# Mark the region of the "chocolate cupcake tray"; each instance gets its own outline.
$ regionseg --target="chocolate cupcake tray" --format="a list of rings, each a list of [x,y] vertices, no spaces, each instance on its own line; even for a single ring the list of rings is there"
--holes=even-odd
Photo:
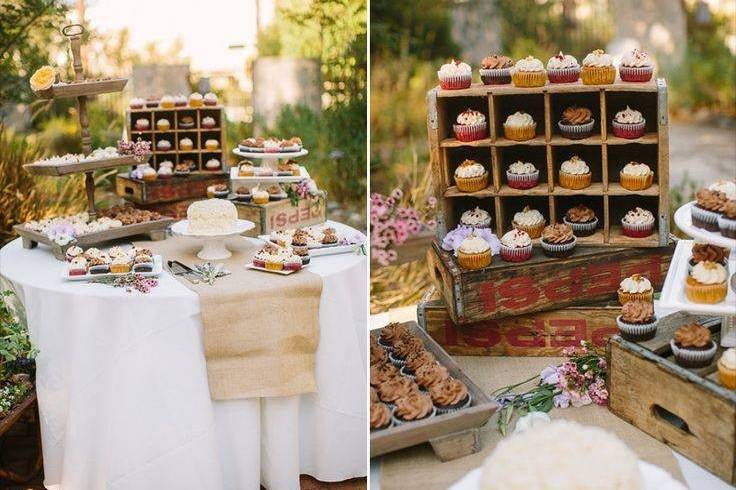
[[[497,404],[471,380],[446,352],[414,322],[404,323],[412,333],[422,340],[426,349],[433,354],[439,363],[447,368],[451,376],[460,380],[466,385],[472,400],[471,405],[452,413],[437,415],[421,420],[371,432],[370,439],[371,457],[377,456],[422,443],[429,442],[438,458],[444,462],[481,451],[479,431],[497,409]]]

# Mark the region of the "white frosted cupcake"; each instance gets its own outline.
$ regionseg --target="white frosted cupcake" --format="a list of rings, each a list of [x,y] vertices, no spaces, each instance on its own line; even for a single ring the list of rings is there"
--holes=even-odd
[[[462,192],[475,192],[486,188],[488,184],[488,172],[481,164],[472,160],[466,160],[457,167],[454,173],[455,181],[458,189]]]
[[[516,141],[524,141],[532,139],[535,137],[537,124],[533,119],[531,115],[524,112],[518,111],[507,117],[503,125],[505,138]]]
[[[576,155],[574,155],[568,160],[564,161],[561,165],[559,173],[559,180],[560,186],[568,189],[579,190],[589,187],[592,179],[592,175],[589,167],[585,161]]]
[[[612,131],[615,136],[628,139],[634,139],[642,137],[645,133],[645,119],[641,112],[632,109],[627,105],[624,110],[617,112],[612,122]]]
[[[616,76],[616,69],[613,63],[613,58],[602,50],[597,49],[587,55],[583,60],[583,65],[581,74],[584,85],[596,85],[613,84]]]
[[[453,126],[455,136],[459,141],[468,142],[479,140],[487,137],[487,127],[486,118],[483,113],[468,108],[457,116],[456,122]]]
[[[513,221],[512,223],[514,227],[527,233],[531,239],[540,237],[546,223],[546,221],[542,214],[537,210],[526,206],[522,211],[514,214]]]
[[[492,256],[490,245],[481,237],[472,234],[462,241],[457,252],[457,257],[459,265],[466,269],[472,270],[481,269],[491,264]]]
[[[647,164],[632,161],[624,166],[620,173],[620,182],[621,186],[628,190],[635,191],[644,190],[650,187],[653,182],[654,173]]]
[[[489,212],[476,206],[474,210],[468,210],[462,213],[460,221],[465,226],[476,228],[490,228],[492,220]]]
[[[545,85],[547,78],[546,70],[542,61],[532,56],[527,56],[516,63],[511,71],[512,79],[515,86],[520,87],[540,87]]]
[[[506,171],[507,180],[509,187],[522,190],[534,188],[538,183],[540,171],[530,162],[522,162],[520,160],[511,164]]]
[[[547,74],[548,78],[551,83],[570,83],[575,82],[579,79],[581,68],[577,60],[574,56],[565,54],[560,51],[557,55],[549,59],[547,65]]]
[[[629,211],[621,221],[623,229],[623,233],[627,236],[634,238],[644,238],[650,236],[654,230],[655,222],[654,215],[649,211],[639,207]]]
[[[736,181],[730,180],[719,180],[708,186],[708,190],[714,191],[721,192],[725,195],[727,200],[736,200]]]
[[[437,72],[441,88],[445,90],[455,90],[469,88],[472,81],[472,70],[469,65],[461,61],[451,60],[451,62],[442,65],[439,71]]]
[[[652,284],[647,277],[639,274],[633,274],[633,275],[622,280],[617,291],[619,301],[621,305],[623,305],[631,301],[642,301],[653,302],[653,296],[654,292]]]
[[[528,260],[532,255],[532,243],[531,238],[527,232],[519,229],[513,229],[502,236],[500,243],[500,255],[503,260],[509,262],[522,262]]]
[[[635,49],[623,56],[619,68],[619,73],[622,80],[629,82],[648,82],[652,77],[654,67],[647,53],[638,49]]]

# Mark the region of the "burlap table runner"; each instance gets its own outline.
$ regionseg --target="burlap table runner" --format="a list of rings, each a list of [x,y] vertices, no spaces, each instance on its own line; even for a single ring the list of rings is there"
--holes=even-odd
[[[444,463],[439,461],[427,443],[383,456],[381,460],[380,490],[396,490],[419,489],[425,490],[446,489],[473,469],[480,467],[501,438],[496,425],[497,419],[495,415],[481,431],[482,452]],[[586,425],[599,426],[616,434],[643,460],[663,468],[674,477],[684,483],[684,479],[670,448],[618,418],[605,408],[596,406],[587,406],[579,408],[555,409],[550,413],[551,418],[573,420]],[[493,390],[519,381],[541,371],[545,366],[562,362],[563,358],[481,357],[458,356],[455,360],[479,386],[489,392]]]
[[[198,294],[203,327],[206,363],[211,398],[217,400],[285,396],[316,391],[315,368],[315,356],[319,339],[319,307],[322,288],[322,278],[306,269],[287,276],[245,269],[244,265],[249,262],[260,246],[252,241],[238,237],[227,241],[228,248],[234,255],[222,262],[232,275],[216,280],[213,286],[201,283],[195,286],[183,278],[177,278],[184,285]],[[190,266],[204,262],[195,256],[202,246],[198,241],[182,237],[174,237],[163,241],[135,243],[162,255],[165,261],[178,260]]]

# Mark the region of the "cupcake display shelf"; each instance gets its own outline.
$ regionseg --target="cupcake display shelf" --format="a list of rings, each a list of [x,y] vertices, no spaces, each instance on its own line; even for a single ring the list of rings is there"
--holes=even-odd
[[[568,208],[582,204],[594,210],[598,221],[598,228],[592,236],[578,238],[578,244],[620,247],[663,247],[669,242],[669,170],[667,88],[664,78],[644,83],[615,82],[609,85],[592,86],[580,83],[550,84],[535,88],[522,88],[511,85],[489,85],[475,84],[464,90],[444,90],[437,87],[428,92],[428,132],[436,196],[439,202],[437,235],[441,238],[457,226],[463,212],[478,206],[491,214],[495,233],[500,237],[512,228],[513,215],[528,206],[541,212],[548,224],[561,222]],[[594,121],[592,134],[581,139],[571,139],[562,133],[558,125],[562,112],[573,105],[590,109]],[[482,164],[488,175],[488,186],[475,192],[463,192],[456,187],[454,172],[466,158]],[[644,135],[632,140],[613,135],[613,117],[628,106],[640,111],[645,120]],[[457,116],[467,109],[480,112],[486,119],[485,137],[474,141],[461,141],[456,138],[454,128]],[[639,206],[655,215],[655,227],[650,236],[633,238],[624,234],[621,221],[625,213]],[[580,190],[561,186],[560,167],[573,156],[579,156],[590,168],[591,183]],[[620,172],[631,160],[647,164],[653,173],[653,183],[642,190],[629,190],[620,183]],[[523,142],[505,138],[504,120],[518,111],[530,114],[536,124],[534,137]],[[506,169],[515,161],[531,162],[539,171],[538,184],[530,189],[517,189],[509,186]]]
[[[57,164],[31,163],[23,166],[25,170],[34,175],[55,176],[60,176],[77,173],[83,173],[123,166],[131,166],[140,163],[128,154],[112,158],[100,159],[92,161]]]

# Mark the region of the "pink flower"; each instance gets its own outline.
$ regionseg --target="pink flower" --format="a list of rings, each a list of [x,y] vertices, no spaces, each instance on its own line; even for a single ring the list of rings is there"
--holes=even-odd
[[[400,188],[395,188],[391,193],[391,197],[396,200],[398,201],[399,200],[403,197],[403,193]]]
[[[427,199],[427,203],[430,208],[434,208],[436,206],[437,202],[437,201],[436,197],[432,196],[431,196]]]
[[[566,391],[562,391],[561,393],[554,396],[553,401],[554,406],[560,408],[568,408],[570,404],[570,394]]]
[[[553,365],[550,365],[542,370],[540,374],[540,379],[543,384],[555,385],[559,382],[559,377],[557,367]]]
[[[586,393],[581,393],[577,391],[570,391],[570,402],[572,406],[577,408],[583,406],[591,404],[592,401],[590,396]]]

